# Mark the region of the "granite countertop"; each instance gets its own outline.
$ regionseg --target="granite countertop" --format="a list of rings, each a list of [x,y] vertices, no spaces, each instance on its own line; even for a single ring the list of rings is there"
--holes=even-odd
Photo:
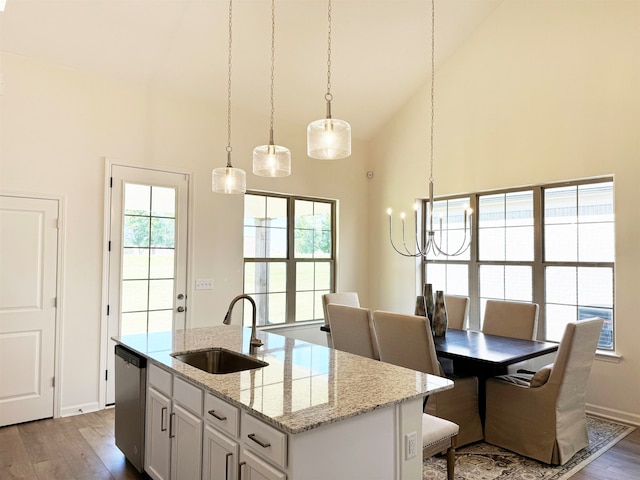
[[[221,398],[245,410],[288,433],[295,434],[391,405],[452,388],[453,382],[445,378],[426,374],[382,362],[271,333],[258,330],[258,336],[264,343],[253,356],[268,363],[266,367],[234,373],[213,375],[172,358],[171,353],[181,353],[219,347],[246,354],[249,350],[250,329],[232,325],[221,325],[174,332],[164,332],[114,337],[115,341],[142,355]]]

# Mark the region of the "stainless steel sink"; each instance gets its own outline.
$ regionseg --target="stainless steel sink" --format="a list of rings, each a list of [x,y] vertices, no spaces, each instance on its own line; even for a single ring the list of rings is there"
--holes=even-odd
[[[268,363],[257,359],[222,348],[212,348],[205,350],[171,355],[176,359],[206,372],[213,374],[223,374],[230,373],[268,366]]]

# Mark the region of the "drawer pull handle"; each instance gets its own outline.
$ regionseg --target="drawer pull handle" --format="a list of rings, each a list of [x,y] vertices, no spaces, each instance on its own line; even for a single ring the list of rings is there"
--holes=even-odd
[[[217,419],[221,421],[227,420],[227,417],[216,413],[215,410],[209,410],[208,413]]]
[[[267,448],[271,446],[270,443],[261,441],[259,438],[257,438],[255,433],[251,433],[253,434],[249,434],[248,437],[250,439],[259,445],[263,448]]]

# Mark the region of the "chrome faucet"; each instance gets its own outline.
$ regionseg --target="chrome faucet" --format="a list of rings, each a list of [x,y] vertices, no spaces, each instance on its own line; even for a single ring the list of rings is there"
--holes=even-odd
[[[231,302],[228,309],[223,321],[224,324],[229,325],[231,322],[231,316],[234,305],[241,299],[248,299],[252,306],[252,326],[250,344],[250,351],[252,352],[258,347],[262,346],[263,342],[256,336],[256,315],[257,311],[255,302],[251,296],[244,294],[242,294],[235,297]]]

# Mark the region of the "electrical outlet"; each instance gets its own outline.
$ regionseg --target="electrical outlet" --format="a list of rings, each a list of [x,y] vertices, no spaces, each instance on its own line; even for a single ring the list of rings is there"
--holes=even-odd
[[[415,431],[405,435],[405,451],[406,461],[417,456],[417,434]]]
[[[196,279],[195,285],[195,289],[198,290],[212,290],[213,288],[213,280],[211,279]]]

